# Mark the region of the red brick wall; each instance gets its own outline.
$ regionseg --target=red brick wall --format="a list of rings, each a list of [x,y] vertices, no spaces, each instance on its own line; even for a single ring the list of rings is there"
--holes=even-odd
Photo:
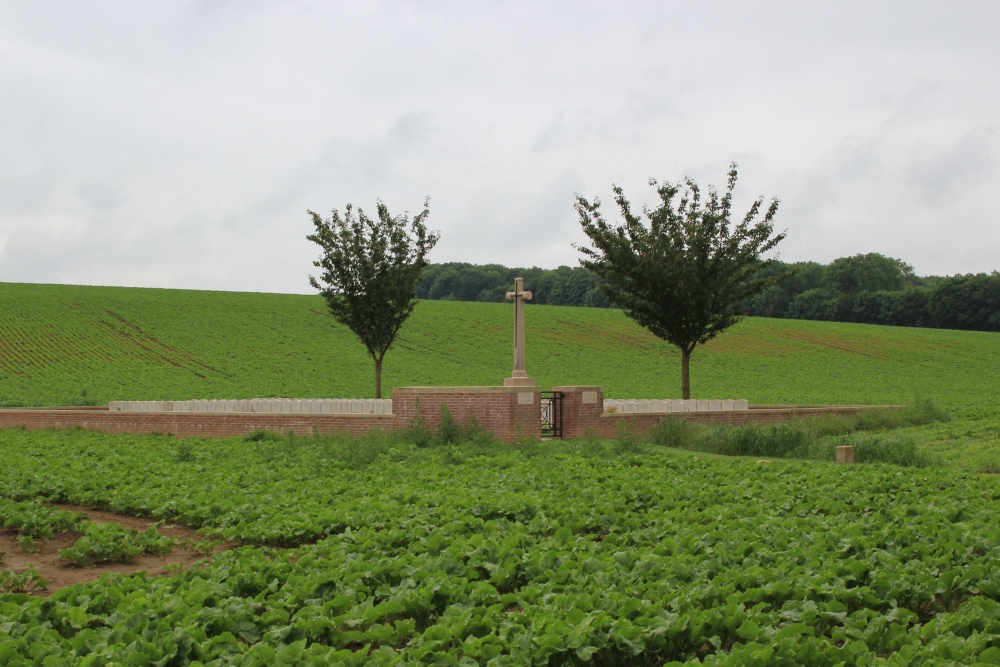
[[[83,410],[30,410],[2,409],[0,413],[0,428],[23,427],[28,429],[63,428],[79,427],[90,430],[113,433],[170,433],[180,437],[195,436],[218,437],[245,435],[257,430],[265,429],[280,433],[293,432],[298,435],[310,435],[316,432],[322,433],[341,432],[356,435],[378,429],[391,430],[397,427],[394,415],[312,415],[278,414],[192,413],[138,413]]]
[[[85,429],[113,433],[170,433],[180,437],[195,436],[218,437],[245,435],[261,429],[300,435],[337,432],[357,435],[377,429],[394,430],[408,426],[415,415],[418,401],[421,414],[428,429],[434,430],[440,422],[442,405],[446,405],[457,423],[466,428],[474,417],[482,427],[494,433],[501,440],[510,442],[519,437],[538,439],[540,435],[540,393],[534,388],[472,387],[430,388],[396,388],[393,394],[393,415],[364,414],[338,415],[257,413],[188,413],[172,412],[150,413],[115,412],[99,409],[0,409],[0,428],[23,427],[32,429],[81,427]],[[532,394],[531,404],[518,404],[518,395],[521,391]]]
[[[466,428],[473,418],[502,441],[511,442],[519,437],[538,439],[541,434],[539,390],[531,387],[406,387],[393,390],[393,415],[361,414],[344,415],[225,413],[144,413],[110,412],[105,409],[0,409],[0,428],[24,427],[30,429],[81,427],[85,429],[115,433],[170,433],[179,437],[196,436],[219,437],[245,435],[260,429],[300,435],[337,432],[356,435],[378,429],[393,430],[409,426],[418,409],[427,428],[433,430],[440,424],[442,404],[446,406],[457,423]],[[645,432],[664,417],[660,414],[603,414],[603,389],[595,386],[552,387],[563,394],[563,434],[565,438],[585,437],[590,434],[604,438],[614,438],[621,423],[631,424],[639,432]],[[682,413],[678,415],[692,422],[707,424],[741,424],[775,422],[817,414],[849,414],[872,406],[761,406],[745,411]],[[531,394],[531,402],[523,404],[517,400],[520,393]],[[583,403],[585,394],[594,401]]]
[[[516,388],[496,387],[406,387],[395,389],[393,393],[393,411],[402,421],[401,426],[407,426],[418,411],[428,429],[433,430],[439,425],[443,406],[447,407],[454,420],[464,428],[468,427],[473,418],[484,428],[492,432],[500,440],[511,442],[520,437],[539,439],[541,432],[540,409],[540,393],[537,388],[529,387]],[[520,404],[517,399],[520,393],[531,393],[531,404]]]

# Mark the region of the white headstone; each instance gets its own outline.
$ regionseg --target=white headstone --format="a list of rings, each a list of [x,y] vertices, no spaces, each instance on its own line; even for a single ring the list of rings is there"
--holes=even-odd
[[[722,408],[721,404],[721,400],[715,399],[709,401],[709,410],[714,411],[720,411]]]
[[[709,400],[696,400],[696,411],[709,411]]]
[[[730,411],[734,410],[734,401],[731,399],[723,399],[721,402],[721,409],[724,411]]]
[[[749,408],[748,401],[745,399],[740,399],[735,401],[734,408],[737,410],[748,410]]]

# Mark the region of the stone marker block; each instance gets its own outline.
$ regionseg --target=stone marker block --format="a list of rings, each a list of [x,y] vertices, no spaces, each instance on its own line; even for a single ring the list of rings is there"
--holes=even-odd
[[[280,413],[285,414],[291,413],[292,406],[290,400],[286,399],[279,399],[280,409]]]
[[[709,400],[696,400],[695,403],[695,410],[700,412],[709,410]]]
[[[717,399],[709,400],[709,411],[722,411],[722,401]]]
[[[637,400],[637,407],[636,412],[645,414],[651,412],[651,407],[650,405],[651,401],[645,399]]]
[[[670,406],[670,413],[681,412],[686,412],[686,406],[685,401],[676,399],[668,401]]]
[[[517,397],[517,405],[533,405],[533,392],[518,392]]]
[[[854,464],[854,450],[853,446],[836,446],[836,462],[844,464]]]
[[[385,414],[392,414],[392,399],[384,399],[385,409]]]
[[[235,401],[231,400],[223,400],[218,402],[219,404],[219,412],[231,413],[235,412]]]
[[[342,401],[337,399],[329,401],[330,409],[330,414],[342,414],[343,408]]]
[[[622,412],[628,414],[633,414],[637,412],[637,401],[633,400],[623,400]]]
[[[721,401],[721,409],[724,411],[730,411],[734,410],[734,403],[736,402],[731,399],[725,399]]]
[[[351,411],[350,409],[351,414],[362,414],[362,401],[358,400],[351,400]]]
[[[585,391],[581,393],[581,400],[582,404],[596,404],[597,400],[597,391]]]
[[[734,410],[749,410],[749,405],[747,399],[739,399],[734,402]]]

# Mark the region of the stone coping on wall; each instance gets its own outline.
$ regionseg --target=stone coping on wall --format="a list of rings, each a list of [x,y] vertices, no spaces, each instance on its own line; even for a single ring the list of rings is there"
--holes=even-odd
[[[540,387],[534,386],[455,386],[448,387],[426,386],[413,386],[411,387],[398,387],[394,389],[394,395],[402,393],[429,394],[466,394],[489,393],[516,393],[540,391]]]
[[[392,399],[354,399],[274,398],[256,399],[198,399],[179,401],[111,401],[107,408],[112,412],[147,413],[154,412],[185,413],[286,414],[392,414]]]

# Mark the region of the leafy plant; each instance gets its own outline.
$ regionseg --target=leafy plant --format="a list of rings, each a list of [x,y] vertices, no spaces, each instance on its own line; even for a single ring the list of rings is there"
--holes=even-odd
[[[139,555],[162,555],[171,551],[176,539],[161,536],[154,525],[141,533],[134,529],[127,529],[115,522],[97,524],[93,523],[87,525],[84,533],[73,546],[59,551],[59,558],[69,562],[73,567],[89,567],[106,562],[133,563]]]
[[[23,551],[29,553],[36,553],[39,551],[39,547],[33,537],[27,534],[19,534],[17,538],[19,548]]]
[[[434,443],[439,446],[445,446],[457,443],[461,440],[463,435],[461,426],[456,423],[451,413],[446,404],[441,403],[440,420],[435,432]]]
[[[30,564],[25,571],[21,573],[16,573],[7,569],[0,570],[0,594],[7,594],[30,593],[48,588],[48,583],[36,569]]]

